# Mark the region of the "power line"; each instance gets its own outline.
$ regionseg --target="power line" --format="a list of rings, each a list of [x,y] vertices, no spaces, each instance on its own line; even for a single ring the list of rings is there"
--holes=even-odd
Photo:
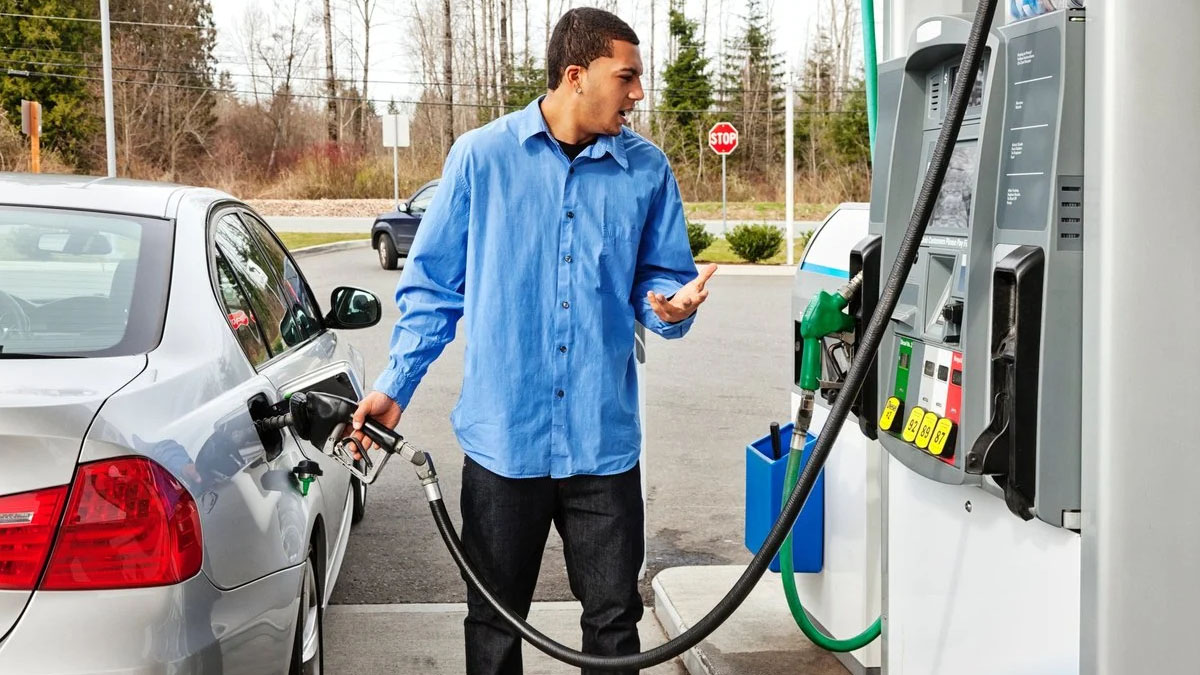
[[[178,24],[116,20],[110,20],[109,24],[153,27],[176,28],[199,30],[210,30],[215,32],[215,26],[207,26],[187,24]],[[11,13],[0,13],[0,17],[53,20],[73,22],[101,23],[101,19],[81,17],[73,17]]]
[[[510,105],[499,103],[451,103],[436,101],[361,98],[315,94],[287,93],[286,97],[306,99],[345,101],[378,105],[395,104],[422,106],[428,106],[517,110],[523,109],[526,104]],[[225,89],[204,86],[132,80],[114,79],[114,84],[126,84],[200,91],[222,94],[240,94],[265,97],[266,93],[252,90]],[[642,112],[685,114],[711,114],[715,115],[746,114],[781,114],[776,110],[731,110],[668,109],[658,108],[634,110],[635,113]],[[101,82],[103,78],[91,76],[55,73],[7,68],[6,73],[11,76],[70,79]],[[796,111],[797,114],[808,115],[843,114],[852,114],[856,111],[836,110],[827,111]]]
[[[82,62],[66,62],[32,61],[16,59],[0,59],[0,63],[19,64],[52,67],[64,67],[99,68],[101,64]],[[386,84],[431,87],[445,87],[446,83],[418,80],[402,80],[370,79],[368,84]],[[736,88],[709,87],[712,93],[782,93],[784,89]],[[137,72],[150,72],[180,74],[197,74],[192,70],[177,70],[131,66],[121,66],[115,65],[113,69]],[[829,89],[815,90],[793,89],[794,93],[800,95],[814,93],[863,93],[863,89]],[[702,88],[680,89],[672,90],[666,87],[643,87],[644,91],[664,92],[671,91],[686,93],[700,92]],[[293,80],[319,82],[327,82],[329,78],[322,76],[310,76],[292,75],[288,79]],[[217,74],[227,73],[234,77],[257,78],[262,79],[263,75],[216,69]],[[450,86],[471,90],[491,83],[458,82]],[[334,77],[335,81],[344,84],[361,84],[357,80],[347,77]],[[25,48],[0,46],[0,50],[17,51]],[[321,70],[319,66],[312,66],[306,70]],[[250,66],[254,64],[244,63],[237,64]]]

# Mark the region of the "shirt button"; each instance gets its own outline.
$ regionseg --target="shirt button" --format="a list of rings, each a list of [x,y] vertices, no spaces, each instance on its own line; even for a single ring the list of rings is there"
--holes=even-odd
[[[570,303],[567,301],[563,301],[561,304],[562,308],[567,309],[570,307]]]
[[[572,211],[568,211],[567,214],[566,213],[568,219],[573,219],[574,217],[574,212]]]
[[[573,259],[571,255],[566,255],[563,260],[567,263],[571,263]]]
[[[565,396],[565,392],[561,389],[556,391],[556,396],[561,399]]]
[[[562,353],[566,353],[568,350],[567,346],[563,345],[559,347],[559,351]]]

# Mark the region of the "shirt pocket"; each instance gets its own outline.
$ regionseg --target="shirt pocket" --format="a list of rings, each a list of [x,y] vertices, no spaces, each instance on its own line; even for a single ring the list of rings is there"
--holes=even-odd
[[[645,214],[636,195],[618,194],[605,199],[601,225],[601,243],[598,256],[599,290],[627,300],[631,292],[636,269],[637,257]]]

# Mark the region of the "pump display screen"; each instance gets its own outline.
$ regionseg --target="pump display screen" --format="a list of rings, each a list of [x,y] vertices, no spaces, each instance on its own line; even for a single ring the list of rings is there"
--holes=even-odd
[[[983,90],[984,84],[983,80],[986,67],[986,59],[981,66],[968,100],[968,108],[974,108],[982,105]],[[959,66],[952,66],[949,72],[949,78],[951,90],[953,90],[954,83],[956,82]]]
[[[973,185],[977,163],[977,153],[976,140],[958,142],[954,147],[946,175],[929,223],[929,227],[966,229],[969,225],[973,195]]]

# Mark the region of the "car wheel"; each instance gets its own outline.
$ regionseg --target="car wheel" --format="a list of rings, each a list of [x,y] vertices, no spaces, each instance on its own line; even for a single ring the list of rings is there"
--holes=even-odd
[[[352,476],[350,488],[353,496],[352,511],[352,524],[358,524],[364,517],[367,498],[367,484],[356,477]],[[365,472],[365,464],[360,460],[355,463],[358,469]]]
[[[386,270],[393,270],[397,269],[398,261],[398,256],[394,245],[389,235],[383,233],[378,236],[377,247],[378,254],[381,267]]]
[[[289,675],[321,675],[323,671],[323,614],[317,576],[316,551],[310,547],[309,555],[304,566],[294,644]]]

